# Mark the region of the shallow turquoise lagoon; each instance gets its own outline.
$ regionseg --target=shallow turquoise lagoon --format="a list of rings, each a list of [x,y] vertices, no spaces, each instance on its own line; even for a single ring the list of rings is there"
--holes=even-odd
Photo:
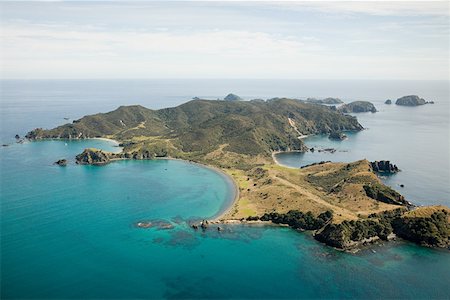
[[[226,207],[233,196],[233,187],[226,178],[209,169],[185,162],[169,160],[147,161],[120,161],[101,167],[76,165],[72,163],[64,168],[52,164],[61,157],[70,159],[87,147],[98,147],[107,150],[116,150],[111,143],[95,140],[69,142],[51,141],[12,145],[1,149],[1,298],[271,298],[446,298],[450,293],[448,281],[450,258],[448,252],[426,249],[407,243],[393,243],[375,246],[357,254],[342,253],[319,244],[308,235],[285,228],[269,227],[226,226],[222,232],[212,229],[205,232],[192,230],[187,224],[190,219],[213,216]],[[171,222],[175,228],[166,230],[156,228],[142,229],[134,226],[136,222],[156,219]]]

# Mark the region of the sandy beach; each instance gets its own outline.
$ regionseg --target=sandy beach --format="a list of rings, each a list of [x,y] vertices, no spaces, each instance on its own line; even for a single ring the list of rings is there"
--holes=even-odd
[[[276,155],[280,153],[285,153],[282,151],[275,151],[271,153],[272,157],[272,158],[275,163],[280,166],[291,169],[297,169],[297,168],[289,166],[282,164],[277,160]],[[289,151],[292,152],[301,152],[299,151]]]

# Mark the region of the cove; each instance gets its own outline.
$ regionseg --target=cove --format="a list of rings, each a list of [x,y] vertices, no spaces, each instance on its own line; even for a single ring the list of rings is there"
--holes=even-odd
[[[412,298],[445,298],[450,292],[447,280],[450,257],[447,252],[423,248],[410,243],[393,243],[376,245],[357,254],[342,253],[318,243],[308,235],[286,228],[262,226],[223,225],[224,230],[193,231],[186,222],[191,218],[213,216],[222,210],[234,191],[220,174],[187,162],[168,160],[142,161],[118,161],[102,167],[73,165],[73,157],[87,147],[96,147],[109,151],[117,149],[110,143],[96,140],[78,141],[43,141],[1,148],[1,298],[44,298],[48,299],[109,298],[120,299],[137,298],[168,299],[191,298]],[[144,229],[134,227],[135,221],[162,219],[175,224],[172,230]],[[68,158],[72,163],[64,168],[52,164],[58,158]]]

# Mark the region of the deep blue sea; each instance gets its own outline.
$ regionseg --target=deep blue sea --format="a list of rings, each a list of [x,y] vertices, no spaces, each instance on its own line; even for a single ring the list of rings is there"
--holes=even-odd
[[[350,136],[344,142],[331,142],[325,137],[310,137],[305,141],[309,146],[339,148],[334,154],[315,153],[278,155],[278,159],[289,166],[298,166],[320,160],[349,161],[359,159],[390,159],[403,171],[384,180],[416,204],[450,203],[449,156],[449,82],[364,81],[190,80],[36,80],[22,81],[1,81],[0,142],[11,146],[0,148],[1,252],[1,298],[255,298],[409,298],[416,299],[431,298],[448,299],[450,292],[450,252],[423,248],[410,243],[396,242],[373,246],[356,254],[344,253],[322,245],[308,235],[285,228],[226,225],[223,231],[194,231],[187,225],[191,219],[211,217],[226,208],[233,195],[232,187],[227,179],[212,170],[185,162],[169,160],[115,162],[103,167],[74,165],[73,158],[85,148],[95,147],[113,151],[118,149],[113,143],[99,140],[71,141],[47,141],[19,144],[15,143],[14,134],[23,135],[34,127],[50,128],[87,114],[110,111],[120,105],[139,104],[154,109],[181,104],[195,96],[216,99],[233,92],[247,99],[281,96],[292,97],[341,97],[344,101],[367,100],[375,103],[379,113],[357,115],[360,122],[367,130]],[[437,104],[410,108],[383,105],[384,100],[397,98],[407,94],[417,94]],[[139,221],[159,221],[172,224],[174,229],[151,228],[144,229],[134,226]],[[52,165],[58,158],[67,158],[71,162],[64,168]]]

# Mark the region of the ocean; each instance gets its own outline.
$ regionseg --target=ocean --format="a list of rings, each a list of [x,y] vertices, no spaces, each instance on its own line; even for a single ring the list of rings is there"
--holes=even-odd
[[[300,233],[287,228],[227,225],[223,230],[193,231],[188,224],[193,219],[214,216],[225,208],[233,195],[233,188],[223,176],[207,168],[186,162],[169,160],[147,161],[119,161],[102,167],[74,165],[73,157],[87,147],[117,150],[113,143],[100,140],[68,141],[44,141],[20,144],[15,143],[14,134],[22,135],[36,127],[50,128],[92,113],[111,111],[121,105],[139,104],[154,109],[179,105],[195,96],[214,99],[221,98],[232,91],[246,99],[280,97],[340,97],[346,102],[356,100],[371,100],[380,112],[373,114],[357,114],[359,121],[367,130],[354,134],[342,142],[333,142],[322,136],[309,137],[305,142],[310,146],[338,148],[334,154],[282,154],[277,157],[282,163],[296,167],[319,160],[347,161],[365,158],[372,160],[389,159],[403,171],[384,180],[416,204],[450,204],[449,156],[449,82],[384,81],[246,80],[5,80],[1,81],[1,115],[0,142],[11,146],[0,148],[1,250],[1,298],[256,298],[448,298],[450,287],[448,280],[450,265],[450,252],[425,248],[402,241],[376,245],[354,254],[337,251],[316,242],[308,233]],[[416,94],[437,104],[410,108],[383,105],[384,100],[397,98],[409,94]],[[136,221],[169,222],[174,228],[136,228]],[[52,164],[59,158],[67,158],[70,162],[65,169]]]

